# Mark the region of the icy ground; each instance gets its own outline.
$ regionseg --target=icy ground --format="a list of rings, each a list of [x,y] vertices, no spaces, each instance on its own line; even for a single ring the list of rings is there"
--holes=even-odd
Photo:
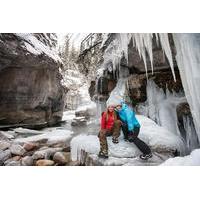
[[[182,157],[179,157],[171,158],[167,160],[163,163],[160,165],[165,166],[200,166],[200,149],[196,149],[192,151],[190,155]]]
[[[142,126],[141,131],[139,137],[145,141],[151,148],[153,152],[154,156],[147,162],[141,161],[138,157],[141,153],[134,144],[123,141],[122,133],[119,139],[119,144],[113,144],[110,137],[108,137],[109,155],[110,156],[108,160],[98,159],[97,155],[99,151],[99,141],[97,135],[89,135],[83,134],[73,138],[71,141],[71,159],[74,161],[80,161],[82,158],[82,151],[89,153],[90,158],[98,165],[156,165],[160,164],[172,156],[172,152],[176,150],[180,152],[184,152],[184,145],[183,141],[179,137],[168,131],[164,128],[159,126],[152,120],[144,116],[137,116],[138,119]]]

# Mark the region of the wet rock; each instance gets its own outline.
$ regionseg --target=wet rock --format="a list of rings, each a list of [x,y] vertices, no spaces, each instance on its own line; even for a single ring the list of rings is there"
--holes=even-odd
[[[129,95],[131,98],[133,102],[133,104],[137,104],[138,102],[142,102],[146,101],[147,97],[146,90],[146,76],[144,75],[133,75],[129,77],[128,81]]]
[[[27,151],[31,151],[38,147],[39,145],[35,143],[27,142],[29,143],[25,143],[23,146],[23,148]]]
[[[23,156],[26,152],[26,150],[20,145],[16,144],[12,144],[10,148],[12,154],[17,155]]]
[[[57,163],[61,165],[67,164],[70,160],[70,153],[68,152],[56,152],[54,155],[53,160]]]
[[[33,158],[30,156],[24,156],[26,157],[22,158],[21,162],[22,166],[33,166],[34,162]]]
[[[180,103],[177,107],[176,109],[178,120],[181,120],[183,116],[191,116],[191,113],[189,105],[187,102],[183,102],[185,103]]]
[[[54,165],[54,161],[45,159],[41,159],[43,160],[37,160],[36,162],[36,166],[53,166]]]
[[[66,152],[70,152],[71,148],[70,150],[70,146],[67,146],[63,148],[63,151]]]
[[[7,166],[21,166],[21,162],[19,161],[12,161],[5,164]]]
[[[62,151],[62,148],[47,148],[45,149],[39,150],[34,153],[33,156],[32,156],[34,160],[43,159],[48,159],[54,156],[55,153],[59,151]]]
[[[21,157],[22,156],[15,156],[13,157],[12,157],[8,159],[4,162],[5,165],[9,165],[8,164],[13,162],[16,163],[14,162],[20,161]]]
[[[0,165],[1,165],[7,160],[11,157],[11,152],[8,148],[8,150],[2,151],[0,151]]]
[[[87,121],[85,117],[77,117],[73,119],[71,123],[72,126],[86,126],[87,125]]]
[[[11,145],[9,142],[5,141],[0,141],[0,150],[4,150],[8,149]]]

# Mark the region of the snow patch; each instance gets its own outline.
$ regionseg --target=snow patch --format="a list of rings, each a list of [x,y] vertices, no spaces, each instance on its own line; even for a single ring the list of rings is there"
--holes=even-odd
[[[165,166],[200,166],[200,149],[196,149],[192,151],[190,155],[182,157],[179,157],[171,158],[167,160],[163,163],[160,165]]]
[[[23,40],[24,46],[27,51],[35,55],[45,54],[46,55],[54,60],[54,61],[62,63],[61,59],[58,55],[56,48],[48,46],[47,46],[35,37],[33,34],[29,33],[16,33],[15,35],[19,37]]]
[[[40,131],[42,134],[37,135],[24,138],[18,138],[13,141],[19,143],[32,142],[36,142],[42,139],[46,139],[48,140],[47,142],[48,144],[60,142],[64,140],[66,140],[70,139],[73,133],[73,132],[68,130],[56,128],[47,128],[42,131]],[[25,132],[27,130],[26,128]],[[30,131],[32,131],[31,129]]]

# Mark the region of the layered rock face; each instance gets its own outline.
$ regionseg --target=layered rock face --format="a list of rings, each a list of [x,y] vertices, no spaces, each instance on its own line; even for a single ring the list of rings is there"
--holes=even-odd
[[[20,124],[35,125],[40,124],[47,125],[47,124],[51,125],[56,123],[61,120],[63,111],[65,94],[68,90],[61,85],[61,81],[62,77],[58,69],[62,66],[62,62],[54,49],[56,44],[56,39],[54,34],[0,34],[0,111],[0,124]]]

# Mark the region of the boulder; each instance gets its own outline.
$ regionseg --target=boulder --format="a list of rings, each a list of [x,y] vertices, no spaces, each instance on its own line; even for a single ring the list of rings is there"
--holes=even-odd
[[[71,123],[72,126],[86,126],[87,125],[87,121],[85,117],[77,117],[73,119]]]
[[[26,152],[26,150],[20,145],[16,144],[12,144],[10,148],[11,153],[15,155],[18,155],[23,156]]]
[[[8,149],[11,145],[10,142],[4,141],[0,141],[0,150],[4,150]]]
[[[25,143],[23,146],[23,148],[27,151],[31,151],[38,147],[39,145],[35,143],[27,142],[29,143]]]
[[[1,165],[7,160],[11,157],[11,151],[8,149],[4,151],[0,151],[0,165]]]
[[[3,163],[6,165],[10,165],[11,162],[11,165],[15,165],[13,164],[16,163],[21,160],[21,156],[15,156],[10,158]]]
[[[24,156],[26,157],[22,158],[21,162],[22,166],[33,166],[34,162],[33,158],[30,156]]]
[[[55,124],[61,120],[65,101],[65,95],[67,90],[61,83],[62,77],[59,70],[62,66],[62,62],[55,49],[56,47],[56,34],[45,34],[41,33],[29,34],[28,33],[20,34],[2,33],[0,36],[0,92],[0,124],[5,125],[16,124],[20,124],[32,127],[37,125],[44,126]]]
[[[21,162],[19,161],[10,161],[12,162],[8,162],[4,165],[7,166],[21,166]]]
[[[36,162],[36,166],[53,166],[54,165],[54,161],[45,159],[40,159],[42,160],[37,160]]]
[[[35,152],[32,157],[33,157],[34,160],[43,159],[48,159],[54,156],[55,153],[59,151],[62,151],[62,148],[48,148],[44,149],[36,151]]]
[[[54,155],[53,160],[57,163],[61,165],[64,165],[68,163],[69,161],[70,163],[70,152],[56,152]]]

